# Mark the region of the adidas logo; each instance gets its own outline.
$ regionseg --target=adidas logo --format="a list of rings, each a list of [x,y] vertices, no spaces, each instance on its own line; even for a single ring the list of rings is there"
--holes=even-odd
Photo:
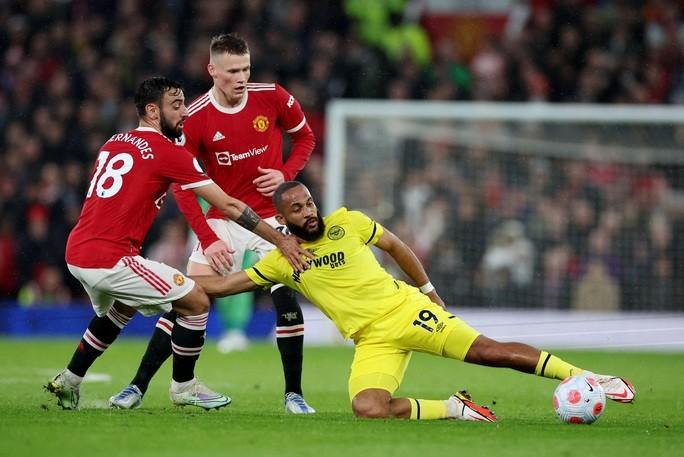
[[[220,131],[216,131],[216,132],[212,140],[213,141],[215,142],[221,140],[225,138],[225,137]]]

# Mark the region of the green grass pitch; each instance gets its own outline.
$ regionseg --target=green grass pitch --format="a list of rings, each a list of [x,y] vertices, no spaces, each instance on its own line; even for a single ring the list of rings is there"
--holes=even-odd
[[[563,425],[556,419],[551,398],[557,382],[508,370],[480,367],[415,353],[399,394],[441,400],[460,388],[467,388],[478,402],[491,405],[501,420],[496,424],[443,421],[360,420],[353,417],[347,396],[347,375],[353,352],[351,347],[305,348],[304,382],[306,397],[319,413],[309,417],[285,415],[282,405],[282,377],[277,349],[271,344],[256,344],[246,352],[220,356],[210,341],[198,362],[197,375],[210,386],[233,397],[233,405],[219,411],[172,407],[168,399],[170,368],[168,362],[153,381],[141,409],[133,411],[109,410],[106,406],[107,398],[128,383],[143,351],[145,342],[127,339],[116,342],[91,368],[95,378],[81,386],[81,411],[62,411],[40,386],[67,363],[77,341],[57,340],[0,340],[0,388],[0,456],[114,457],[119,456],[310,456],[323,457],[346,456],[541,456],[684,456],[684,399],[681,392],[684,378],[684,353],[661,353],[558,351],[554,353],[573,363],[599,372],[619,373],[631,378],[637,387],[638,401],[631,406],[609,402],[603,416],[592,426]]]

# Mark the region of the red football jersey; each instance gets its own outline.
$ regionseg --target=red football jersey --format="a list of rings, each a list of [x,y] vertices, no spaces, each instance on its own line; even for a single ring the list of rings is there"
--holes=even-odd
[[[85,268],[111,268],[124,256],[139,255],[144,238],[160,208],[169,186],[173,182],[178,182],[184,190],[213,183],[204,173],[192,155],[152,128],[141,127],[125,133],[114,134],[100,149],[94,172],[79,219],[67,240],[66,259],[68,264]]]
[[[263,219],[276,214],[270,197],[266,197],[257,191],[252,181],[260,175],[256,167],[280,169],[287,180],[293,179],[308,160],[311,150],[292,153],[303,157],[290,157],[287,164],[283,165],[282,144],[282,130],[292,134],[303,129],[310,130],[298,101],[277,83],[248,83],[246,93],[240,105],[230,108],[222,107],[214,97],[211,90],[189,105],[189,116],[184,125],[184,136],[181,142],[188,150],[202,160],[208,175],[229,195],[246,203]],[[224,218],[223,214],[214,208],[210,208],[207,218]]]

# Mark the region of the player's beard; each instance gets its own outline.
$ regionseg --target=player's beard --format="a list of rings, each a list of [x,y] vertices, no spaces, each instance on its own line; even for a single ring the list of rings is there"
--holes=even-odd
[[[317,211],[316,218],[318,222],[316,229],[312,230],[307,230],[306,225],[311,218],[310,218],[305,221],[303,226],[299,226],[292,224],[288,223],[286,224],[291,233],[297,237],[303,240],[308,241],[315,241],[321,237],[325,230],[325,225],[322,217],[319,211]]]
[[[182,133],[182,127],[174,127],[167,121],[165,116],[161,115],[160,122],[161,133],[165,136],[171,140],[174,140],[181,137]]]

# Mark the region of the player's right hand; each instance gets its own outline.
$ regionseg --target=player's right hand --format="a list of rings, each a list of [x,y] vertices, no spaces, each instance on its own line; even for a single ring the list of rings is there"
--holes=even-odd
[[[446,306],[444,302],[434,289],[433,291],[432,291],[426,295],[431,299],[431,301],[439,306],[445,310],[446,310]]]
[[[220,275],[225,276],[231,271],[233,264],[233,260],[232,255],[235,251],[222,240],[217,240],[204,250],[204,254],[211,267]]]
[[[302,272],[309,268],[308,262],[306,262],[305,257],[313,259],[314,255],[309,251],[302,248],[295,237],[290,235],[286,235],[281,238],[278,244],[278,247],[296,272]]]

